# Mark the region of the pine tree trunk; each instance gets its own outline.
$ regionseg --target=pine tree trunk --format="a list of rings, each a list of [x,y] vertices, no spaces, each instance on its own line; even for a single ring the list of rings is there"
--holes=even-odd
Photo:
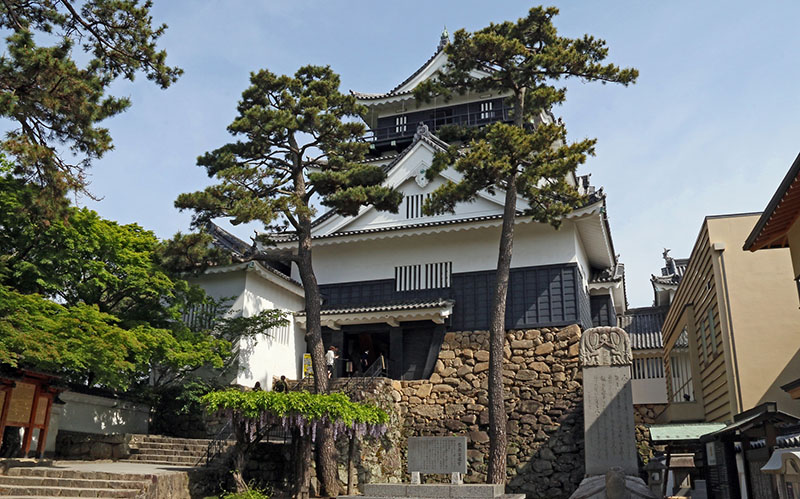
[[[496,276],[496,283],[490,322],[488,386],[489,412],[489,459],[487,483],[504,484],[506,480],[507,427],[507,418],[504,401],[502,368],[504,356],[506,303],[512,253],[514,220],[516,212],[516,175],[512,175],[508,180]]]
[[[507,179],[502,228],[499,249],[494,298],[490,321],[488,388],[489,410],[489,459],[487,477],[487,483],[505,484],[507,475],[507,417],[504,400],[502,368],[503,364],[503,351],[505,343],[505,320],[507,296],[513,245],[513,236],[516,208],[517,188],[516,183],[517,177],[515,167]],[[524,111],[525,89],[521,89],[515,96],[514,122],[516,126],[522,127],[524,123]]]
[[[324,347],[322,342],[320,313],[321,309],[321,297],[318,284],[313,269],[311,253],[311,232],[310,219],[302,217],[298,255],[298,267],[305,294],[306,316],[306,333],[305,338],[311,354],[316,393],[324,394],[329,392],[329,382],[324,355]],[[318,476],[322,485],[323,493],[335,497],[339,494],[337,466],[337,454],[332,431],[323,428],[317,435],[317,466]]]
[[[295,484],[294,497],[297,499],[308,499],[310,496],[311,460],[311,452],[312,448],[311,437],[307,434],[301,437],[298,430],[293,431],[293,440],[295,447]]]

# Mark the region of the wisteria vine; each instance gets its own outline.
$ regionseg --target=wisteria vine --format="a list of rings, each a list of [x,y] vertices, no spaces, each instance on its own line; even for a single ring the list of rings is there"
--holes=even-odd
[[[390,415],[373,404],[352,402],[345,395],[338,393],[320,395],[307,392],[245,392],[237,390],[223,390],[209,393],[201,399],[211,412],[221,411],[229,418],[238,417],[245,426],[245,431],[251,441],[262,428],[279,426],[286,430],[298,430],[302,437],[310,435],[313,442],[320,427],[328,427],[332,429],[335,438],[342,434],[350,438],[366,436],[376,438],[386,433]]]

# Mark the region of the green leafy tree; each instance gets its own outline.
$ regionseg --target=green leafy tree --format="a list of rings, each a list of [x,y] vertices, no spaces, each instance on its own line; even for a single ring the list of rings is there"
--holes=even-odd
[[[473,33],[459,30],[445,49],[448,59],[446,69],[414,90],[419,99],[430,99],[432,95],[450,96],[455,93],[495,91],[507,96],[513,108],[513,124],[496,123],[487,127],[481,135],[438,155],[426,174],[430,179],[445,168],[452,167],[463,175],[463,181],[446,183],[434,192],[424,208],[427,213],[452,211],[457,203],[475,200],[479,191],[505,191],[504,211],[490,324],[489,399],[490,438],[488,482],[505,484],[507,438],[502,373],[506,302],[518,196],[528,202],[522,215],[558,227],[562,216],[580,206],[584,199],[570,179],[576,170],[594,150],[595,139],[568,143],[565,124],[548,118],[551,109],[565,101],[566,89],[556,85],[565,78],[627,84],[634,83],[638,73],[635,69],[624,69],[603,62],[609,54],[605,42],[588,35],[575,39],[559,36],[552,20],[559,13],[557,8],[536,7],[518,21],[495,24]]]
[[[243,258],[279,261],[296,264],[304,287],[307,318],[306,340],[312,355],[316,393],[328,393],[328,384],[321,333],[320,314],[321,296],[312,263],[311,221],[315,211],[311,203],[315,195],[321,195],[321,203],[345,215],[355,215],[361,206],[372,205],[381,210],[396,211],[402,197],[401,192],[382,186],[386,174],[380,166],[361,163],[369,147],[360,139],[364,132],[364,125],[348,119],[358,117],[364,110],[353,97],[339,92],[340,78],[328,67],[304,66],[292,76],[278,76],[264,69],[250,75],[251,86],[244,91],[238,107],[238,115],[227,130],[239,139],[201,156],[197,161],[218,183],[198,192],[179,195],[176,204],[179,209],[194,209],[194,224],[202,226],[219,216],[229,218],[235,224],[258,221],[269,231],[289,227],[297,239],[297,249],[288,252],[266,249],[244,251]],[[338,490],[333,440],[324,431],[319,449],[323,485],[328,494],[335,495]]]
[[[292,432],[294,436],[295,490],[294,497],[307,499],[309,495],[311,445],[317,435],[322,435],[327,430],[336,434],[344,434],[354,439],[360,436],[379,437],[385,433],[390,418],[386,412],[372,404],[352,402],[343,394],[313,394],[306,392],[244,392],[232,390],[207,393],[202,399],[210,411],[222,412],[231,419],[236,437],[236,444],[233,475],[238,492],[245,492],[248,487],[242,475],[248,456],[259,441],[273,429],[278,428]]]
[[[47,187],[48,201],[61,202],[67,190],[85,191],[87,185],[85,172],[90,163],[112,148],[109,130],[97,124],[103,120],[119,114],[130,106],[129,98],[108,95],[109,86],[118,78],[132,80],[139,71],[162,88],[166,88],[178,78],[182,70],[166,65],[166,52],[157,48],[157,42],[166,29],[165,25],[153,26],[150,1],[126,0],[86,0],[79,3],[71,0],[1,0],[0,5],[0,25],[7,34],[5,52],[0,59],[0,114],[11,126],[0,146],[14,162],[14,175]],[[85,65],[79,65],[73,57],[77,46],[84,53]]]
[[[94,211],[62,205],[57,217],[42,217],[37,203],[41,188],[11,175],[0,176],[0,284],[7,299],[0,311],[0,343],[5,346],[0,362],[24,365],[64,374],[69,380],[90,385],[99,384],[114,388],[128,388],[138,382],[153,382],[158,388],[181,381],[203,366],[225,369],[234,358],[233,344],[286,322],[281,312],[268,310],[249,318],[218,316],[228,308],[223,301],[210,299],[199,287],[191,285],[179,273],[189,267],[196,271],[209,264],[226,260],[215,248],[209,248],[209,237],[179,236],[162,243],[154,235],[135,224],[123,225],[101,218]],[[205,315],[192,314],[197,320],[191,324],[184,321],[185,313],[199,307]]]
[[[136,376],[136,356],[145,348],[136,332],[118,327],[118,319],[89,305],[63,306],[36,294],[23,294],[0,284],[0,362],[13,367],[21,366],[32,367],[61,375],[68,381],[83,383],[90,378],[91,383],[124,390]]]

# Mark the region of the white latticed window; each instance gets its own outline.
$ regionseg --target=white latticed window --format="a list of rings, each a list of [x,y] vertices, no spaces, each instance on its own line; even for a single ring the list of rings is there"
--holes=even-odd
[[[493,106],[493,102],[481,102],[481,108],[480,119],[483,120],[489,119],[494,117]]]
[[[395,128],[395,133],[402,133],[406,132],[407,128],[407,116],[403,115],[401,116],[397,116],[395,120],[396,123]]]
[[[670,368],[672,377],[670,385],[671,402],[691,402],[695,400],[691,363],[689,355],[688,348],[682,347],[679,349],[675,349],[670,357]],[[675,345],[688,345],[688,332],[685,326]]]
[[[451,286],[452,262],[441,262],[437,263],[419,264],[395,267],[395,285],[396,291],[410,291],[428,289],[446,288]]]
[[[664,378],[663,362],[661,357],[656,356],[654,357],[648,357],[634,358],[632,368],[632,379],[643,379]]]

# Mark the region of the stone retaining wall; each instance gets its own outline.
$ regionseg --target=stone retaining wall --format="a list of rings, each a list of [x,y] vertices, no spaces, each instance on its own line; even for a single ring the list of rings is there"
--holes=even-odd
[[[503,376],[508,423],[509,448],[507,491],[515,493],[525,493],[530,497],[566,498],[576,489],[584,475],[583,447],[582,376],[578,363],[580,328],[575,325],[560,329],[518,330],[507,333]],[[446,435],[468,435],[468,473],[464,480],[469,483],[485,482],[488,450],[488,331],[451,333],[446,335],[434,372],[430,380],[398,382],[401,389],[399,405],[405,436]]]
[[[634,419],[636,424],[655,424],[658,418],[667,408],[667,404],[634,404]]]
[[[60,430],[57,435],[55,452],[56,457],[64,459],[91,460],[123,459],[130,456],[130,445],[131,434],[104,435]]]

